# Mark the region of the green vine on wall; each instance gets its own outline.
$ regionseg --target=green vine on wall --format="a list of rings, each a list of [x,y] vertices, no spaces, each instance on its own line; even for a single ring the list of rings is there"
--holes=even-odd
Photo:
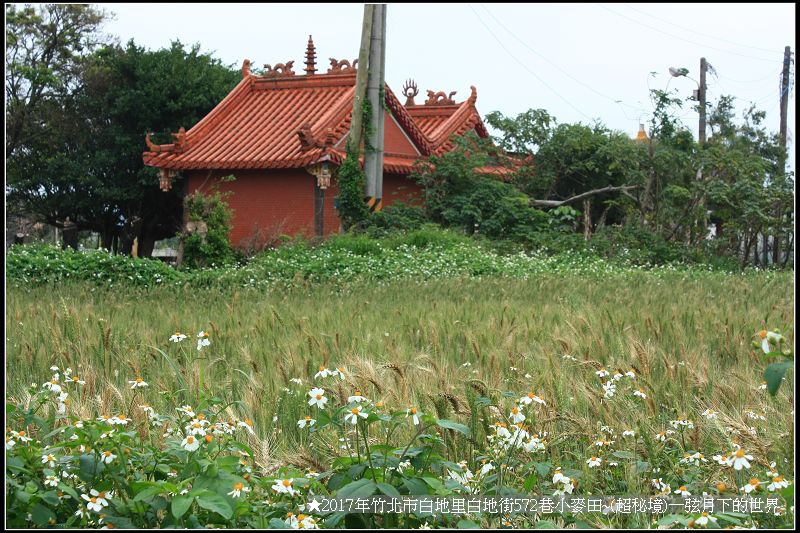
[[[344,229],[346,231],[365,222],[370,217],[370,212],[364,201],[364,194],[366,182],[365,174],[359,163],[359,147],[350,146],[348,141],[347,156],[338,169],[338,178],[339,194],[337,198],[339,215]],[[365,99],[361,107],[363,119],[362,134],[365,152],[375,150],[366,140],[371,132],[371,122],[372,110],[369,101]]]

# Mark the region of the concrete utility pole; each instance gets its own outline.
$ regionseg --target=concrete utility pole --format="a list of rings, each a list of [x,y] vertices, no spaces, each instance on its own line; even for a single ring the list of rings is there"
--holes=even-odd
[[[785,50],[783,68],[781,80],[780,116],[780,141],[783,148],[786,149],[787,139],[787,122],[788,104],[790,77],[791,51],[791,47],[786,45]],[[785,159],[781,168],[785,170]]]
[[[699,143],[703,145],[706,141],[706,74],[708,66],[706,58],[702,57],[700,65],[700,79],[698,95],[699,105]]]
[[[357,71],[355,93],[352,110],[350,134],[348,140],[348,146],[358,158],[360,152],[360,148],[363,122],[362,118],[362,103],[364,100],[367,83],[367,76],[369,60],[369,52],[372,29],[374,5],[370,4],[365,4],[360,47],[358,61],[359,65]]]
[[[384,104],[385,96],[382,90],[385,85],[384,76],[386,4],[379,4],[374,6],[370,47],[369,52],[369,64],[367,88],[367,96],[372,112],[368,136],[365,143],[364,167],[366,176],[366,189],[365,193],[368,205],[371,211],[377,211],[381,209],[383,166],[384,134]]]

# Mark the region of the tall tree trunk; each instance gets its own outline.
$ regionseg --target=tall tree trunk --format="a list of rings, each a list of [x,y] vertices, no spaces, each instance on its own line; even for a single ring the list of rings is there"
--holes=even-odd
[[[155,240],[151,237],[140,237],[138,243],[138,257],[143,258],[147,258],[151,257],[154,249]]]

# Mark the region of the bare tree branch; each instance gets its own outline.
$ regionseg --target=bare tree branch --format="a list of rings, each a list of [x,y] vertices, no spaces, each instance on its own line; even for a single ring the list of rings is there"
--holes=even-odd
[[[532,206],[555,207],[570,203],[589,197],[599,194],[609,192],[616,192],[620,191],[629,196],[626,191],[641,188],[641,185],[625,185],[623,186],[608,186],[604,188],[592,190],[580,194],[564,200],[531,200],[530,203]]]

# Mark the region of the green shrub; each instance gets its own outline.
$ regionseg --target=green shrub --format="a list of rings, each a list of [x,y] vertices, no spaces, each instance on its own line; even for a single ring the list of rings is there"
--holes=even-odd
[[[231,244],[229,236],[232,228],[231,222],[233,217],[232,211],[225,201],[223,193],[216,191],[211,194],[205,194],[199,191],[187,197],[188,218],[190,222],[205,223],[207,230],[206,235],[201,235],[199,232],[183,236],[183,266],[187,268],[195,268],[211,266],[220,266],[233,263],[237,260],[237,256]]]

